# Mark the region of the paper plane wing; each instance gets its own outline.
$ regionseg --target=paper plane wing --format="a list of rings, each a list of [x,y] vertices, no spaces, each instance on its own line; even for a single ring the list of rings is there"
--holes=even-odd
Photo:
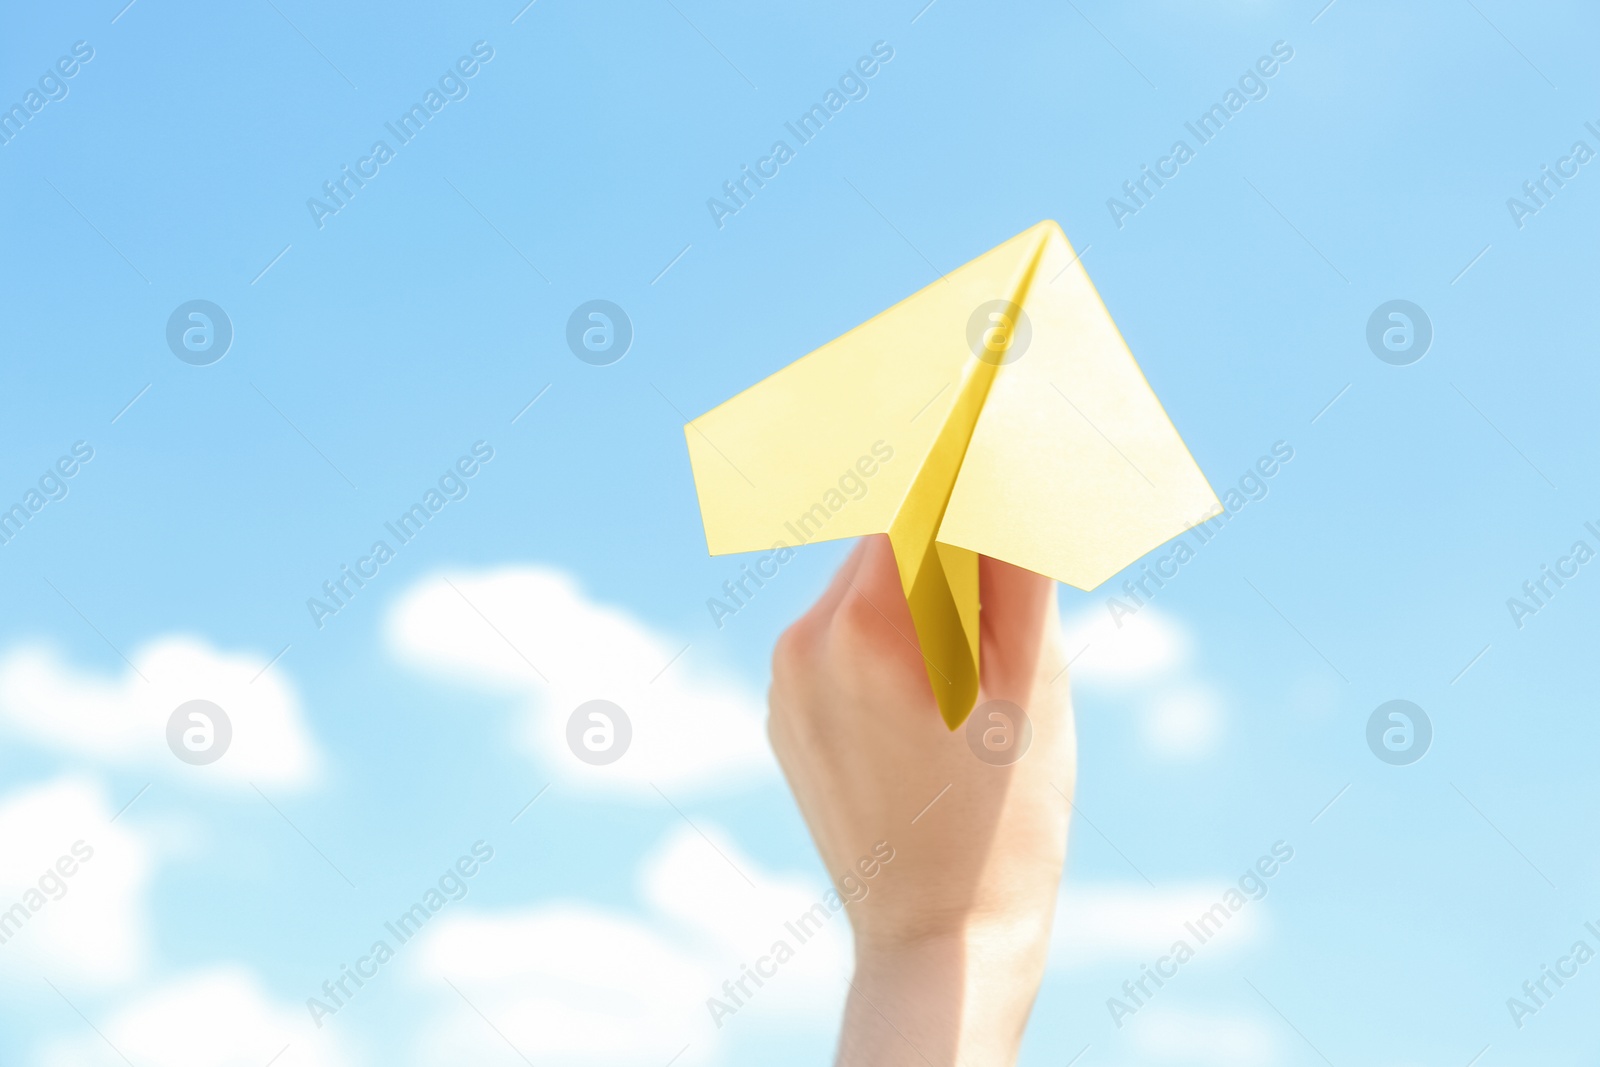
[[[939,541],[991,556],[1089,591],[1149,551],[1224,509],[1143,375],[1077,256],[1054,223],[1043,223],[1043,250],[1038,270],[1022,304],[1031,334],[1025,350],[1002,366],[971,436],[938,535]]]
[[[935,697],[951,730],[966,718],[977,698],[979,674],[977,555],[986,554],[1088,590],[1177,533],[1222,511],[1219,503],[1148,385],[1058,225],[1047,221],[1034,226],[688,424],[685,432],[711,554],[765,550],[872,533],[888,533]]]

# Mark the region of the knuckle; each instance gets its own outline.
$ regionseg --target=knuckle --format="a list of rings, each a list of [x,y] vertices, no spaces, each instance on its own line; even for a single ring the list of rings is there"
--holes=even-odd
[[[863,594],[853,592],[842,599],[836,609],[834,623],[840,638],[851,648],[880,641],[887,625],[881,614]]]
[[[786,683],[804,671],[806,666],[814,657],[817,643],[814,623],[808,615],[795,622],[780,635],[774,646],[772,665],[774,684]]]

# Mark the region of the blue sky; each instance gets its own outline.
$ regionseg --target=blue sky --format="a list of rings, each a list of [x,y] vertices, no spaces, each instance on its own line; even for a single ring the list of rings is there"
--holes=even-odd
[[[1070,631],[1090,646],[1074,676],[1082,771],[1058,941],[1021,1062],[1083,1064],[1544,1063],[1595,1053],[1600,964],[1585,965],[1517,1027],[1506,1002],[1600,925],[1600,870],[1591,851],[1597,566],[1585,565],[1519,627],[1506,602],[1600,526],[1600,485],[1591,462],[1597,164],[1572,161],[1575,141],[1597,151],[1592,12],[1575,3],[1165,3],[816,5],[772,11],[690,2],[325,8],[284,0],[229,7],[119,0],[13,11],[0,38],[0,106],[53,95],[0,149],[7,214],[0,281],[0,500],[9,508],[81,441],[94,453],[0,551],[0,908],[12,905],[80,839],[96,852],[0,953],[0,1059],[34,1064],[171,1064],[442,1063],[448,1049],[482,1063],[814,1063],[827,1057],[849,944],[838,928],[718,1031],[701,1004],[772,927],[819,896],[826,878],[758,732],[772,640],[817,594],[846,544],[811,546],[720,629],[705,608],[739,561],[707,557],[681,431],[691,418],[1041,219],[1059,220],[1173,420],[1219,492],[1283,441],[1295,456],[1126,628],[1109,627],[1105,590],[1061,594]],[[1268,891],[1119,1029],[1106,1000],[1279,840],[1294,848]],[[494,852],[427,927],[319,1029],[305,1004],[479,840]],[[447,506],[320,629],[305,605],[480,441],[493,452]],[[891,52],[855,99],[720,228],[706,204],[879,43]],[[481,42],[476,70],[441,89],[453,97],[330,218],[306,206]],[[570,709],[601,696],[629,707],[641,732],[633,767],[584,768],[561,745]],[[161,734],[172,708],[194,698],[233,710],[235,748],[209,767],[175,760]],[[593,367],[567,349],[567,317],[592,298],[622,306],[635,333],[623,360]],[[1393,767],[1367,749],[1368,716],[1397,697],[1425,709],[1434,737],[1420,761]],[[196,298],[224,308],[234,335],[225,358],[194,367],[167,347],[168,316]],[[1434,330],[1424,358],[1395,367],[1367,348],[1368,316],[1395,298],[1421,306]],[[1203,147],[1186,130],[1280,43],[1293,54]],[[1195,155],[1131,217],[1107,204],[1182,138]],[[1507,207],[1547,165],[1571,174],[1532,216]]]

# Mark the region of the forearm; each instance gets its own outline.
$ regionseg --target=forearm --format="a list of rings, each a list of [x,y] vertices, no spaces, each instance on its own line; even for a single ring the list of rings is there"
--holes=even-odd
[[[888,950],[860,950],[845,1013],[836,1067],[1000,1067],[1014,1063],[1026,1023],[1043,973],[1048,934],[1047,927],[1042,938],[1032,933],[1020,944],[1016,937],[942,940]]]

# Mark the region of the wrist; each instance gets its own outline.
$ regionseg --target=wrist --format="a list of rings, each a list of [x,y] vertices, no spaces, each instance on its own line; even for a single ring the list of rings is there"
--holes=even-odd
[[[1049,937],[1048,915],[1043,924],[967,927],[955,932],[909,940],[859,942],[838,1062],[841,1067],[895,1065],[985,1067],[1013,1064],[1044,969]]]

